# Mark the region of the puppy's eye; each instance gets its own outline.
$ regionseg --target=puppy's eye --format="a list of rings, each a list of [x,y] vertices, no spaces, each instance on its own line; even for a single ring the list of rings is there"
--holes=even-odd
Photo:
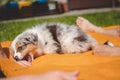
[[[26,47],[27,46],[20,46],[19,48],[18,46],[18,51],[24,50]]]

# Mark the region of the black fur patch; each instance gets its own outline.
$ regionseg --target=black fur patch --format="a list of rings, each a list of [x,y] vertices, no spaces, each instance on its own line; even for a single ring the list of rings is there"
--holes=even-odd
[[[47,28],[50,32],[52,34],[53,38],[57,43],[54,43],[55,47],[56,45],[58,49],[55,51],[60,54],[61,52],[61,48],[60,43],[57,37],[57,36],[61,34],[59,33],[57,33],[57,25],[48,25]]]
[[[53,38],[56,42],[61,43],[58,41],[57,34],[57,26],[55,25],[48,25],[47,28],[51,33],[53,37]]]
[[[54,43],[55,47],[56,45],[58,49],[56,51],[59,55],[61,52],[61,48],[60,44]]]
[[[83,35],[77,37],[75,37],[74,40],[81,41],[86,41],[87,40],[85,36]]]

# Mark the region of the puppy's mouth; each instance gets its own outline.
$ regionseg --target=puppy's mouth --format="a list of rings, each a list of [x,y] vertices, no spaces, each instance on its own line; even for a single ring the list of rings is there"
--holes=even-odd
[[[26,60],[28,62],[32,62],[33,59],[31,55],[27,54],[27,56],[26,54],[22,60]]]

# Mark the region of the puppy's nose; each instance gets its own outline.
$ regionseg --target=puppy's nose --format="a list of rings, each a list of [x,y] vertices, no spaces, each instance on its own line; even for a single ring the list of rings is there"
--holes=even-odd
[[[19,60],[18,56],[15,56],[14,58],[17,62]]]

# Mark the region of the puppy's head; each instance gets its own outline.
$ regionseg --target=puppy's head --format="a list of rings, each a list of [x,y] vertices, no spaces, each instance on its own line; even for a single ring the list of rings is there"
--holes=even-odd
[[[12,43],[10,48],[10,52],[15,60],[17,61],[21,60],[25,60],[29,62],[31,62],[33,60],[35,52],[36,54],[37,52],[38,38],[37,34],[29,33],[25,33],[21,34],[15,38],[15,39]]]

